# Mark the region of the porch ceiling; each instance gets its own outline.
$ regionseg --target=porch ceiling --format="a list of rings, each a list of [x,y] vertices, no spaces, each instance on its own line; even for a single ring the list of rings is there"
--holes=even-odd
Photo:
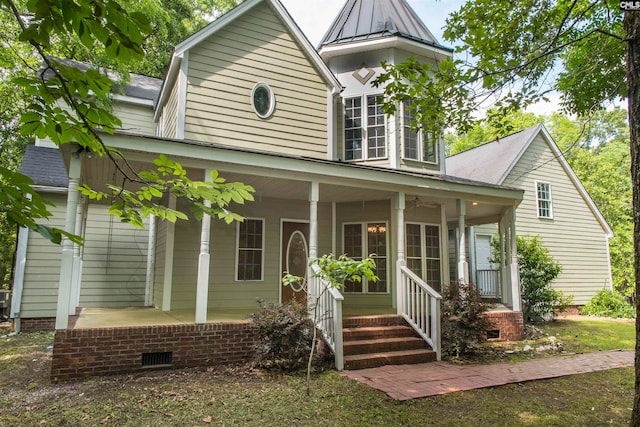
[[[305,176],[299,173],[293,173],[291,178],[278,177],[267,173],[261,175],[260,171],[238,165],[242,172],[230,171],[231,165],[213,164],[214,168],[220,165],[221,175],[229,182],[237,181],[252,185],[256,190],[256,198],[275,198],[291,200],[308,200],[311,176]],[[392,200],[396,192],[373,187],[375,183],[371,184],[373,188],[366,188],[361,181],[358,186],[351,186],[347,183],[341,184],[320,183],[320,202],[336,202],[386,200]],[[418,207],[434,207],[444,206],[448,222],[458,222],[456,201],[460,194],[431,188],[427,185],[423,188],[415,188],[406,193],[406,210]],[[83,164],[83,182],[98,190],[106,190],[104,183],[114,183],[118,184],[122,182],[122,173],[117,171],[112,162],[105,158],[86,158]],[[505,208],[504,200],[495,202],[490,198],[479,196],[476,201],[466,194],[466,217],[468,225],[476,225],[494,222],[502,215]],[[127,163],[118,161],[124,170],[130,170],[129,165],[136,171],[153,169],[153,165],[148,161],[141,161],[138,154],[138,159],[131,160]],[[193,179],[199,180],[204,178],[203,169],[189,168],[189,176]],[[151,159],[148,154],[143,157]]]

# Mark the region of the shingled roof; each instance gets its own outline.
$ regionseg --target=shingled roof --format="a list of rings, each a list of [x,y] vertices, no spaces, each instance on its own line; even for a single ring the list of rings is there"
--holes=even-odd
[[[162,84],[162,80],[157,78],[131,73],[129,73],[129,81],[124,88],[124,95],[156,102],[159,95]],[[92,65],[87,63],[73,60],[57,58],[51,58],[64,65],[76,68],[83,71],[88,70]],[[106,68],[107,76],[114,82],[113,91],[118,93],[119,89],[118,85],[119,77],[115,71]],[[49,70],[45,70],[45,77],[52,77],[53,73]]]
[[[517,161],[536,135],[542,130],[542,125],[537,125],[524,130],[454,155],[446,159],[446,174],[468,179],[497,185],[501,185],[516,161]]]
[[[55,187],[68,188],[68,175],[61,153],[59,149],[32,145],[28,145],[25,152],[19,172],[29,177],[34,181],[36,185],[47,187]]]
[[[339,45],[340,44],[396,36],[420,42],[448,50],[450,49],[439,44],[433,35],[405,0],[348,0],[321,41],[321,46]]]

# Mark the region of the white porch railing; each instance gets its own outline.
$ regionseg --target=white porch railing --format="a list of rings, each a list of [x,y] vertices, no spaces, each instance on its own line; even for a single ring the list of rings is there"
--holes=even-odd
[[[484,269],[482,270],[477,270],[476,277],[476,282],[479,290],[482,297],[489,297],[500,298],[500,277],[499,270],[495,269]]]
[[[338,289],[334,288],[327,282],[316,276],[320,270],[317,265],[312,264],[308,288],[310,301],[310,315],[313,319],[315,304],[316,322],[316,326],[321,332],[326,342],[334,353],[336,369],[340,371],[344,369],[342,311],[342,303],[344,298]]]
[[[441,360],[441,344],[440,309],[441,295],[432,288],[417,275],[404,265],[399,265],[400,275],[398,308],[400,313],[405,319],[432,348],[436,352],[437,360]]]

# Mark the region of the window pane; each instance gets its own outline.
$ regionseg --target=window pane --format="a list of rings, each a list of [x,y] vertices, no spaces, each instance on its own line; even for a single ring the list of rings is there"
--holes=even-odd
[[[383,293],[387,292],[387,279],[386,262],[386,258],[375,257],[376,267],[375,272],[379,279],[377,282],[373,283],[372,282],[368,283],[368,293]]]
[[[387,292],[387,277],[386,240],[387,232],[385,223],[367,223],[367,239],[368,241],[367,254],[373,257],[376,263],[376,274],[380,279],[374,283],[368,283],[368,292],[373,293]]]
[[[246,220],[238,225],[238,261],[237,269],[238,271],[237,280],[262,280],[262,257],[263,249],[262,245],[263,241],[263,220],[255,219],[244,219]]]
[[[409,107],[412,103],[409,101],[403,101],[403,115],[404,137],[404,157],[411,159],[419,160],[418,141],[418,132],[412,130],[410,124],[414,117]]]
[[[370,96],[367,96],[367,136],[368,150],[367,154],[369,158],[377,158],[386,156],[385,116],[382,110],[383,101],[383,97],[379,95]]]
[[[539,217],[551,218],[551,195],[550,184],[546,183],[537,183],[538,212]]]
[[[425,225],[425,249],[427,258],[440,259],[439,227],[435,226]]]
[[[423,132],[422,137],[423,135],[423,160],[426,162],[437,163],[437,143],[436,138],[432,138],[427,132]]]
[[[362,115],[361,98],[359,97],[345,99],[345,160],[353,160],[362,159]]]
[[[406,224],[406,254],[408,258],[415,258],[413,257],[421,258],[422,254],[421,246],[420,225],[418,224]]]
[[[440,260],[426,259],[426,266],[427,269],[426,274],[426,280],[427,284],[439,292],[441,287],[440,272]]]
[[[345,224],[343,228],[344,232],[343,240],[344,239],[343,246],[345,254],[349,257],[357,260],[362,259],[362,224]],[[345,281],[345,292],[360,293],[363,291],[363,286],[362,282]]]
[[[362,224],[345,224],[344,227],[344,251],[348,257],[356,259],[362,259]]]

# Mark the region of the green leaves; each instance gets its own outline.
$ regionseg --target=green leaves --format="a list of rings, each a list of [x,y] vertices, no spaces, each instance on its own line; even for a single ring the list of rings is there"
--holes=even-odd
[[[121,186],[109,184],[110,194],[94,190],[85,185],[79,188],[82,194],[93,200],[112,199],[110,213],[116,215],[120,220],[142,228],[144,224],[143,218],[153,215],[159,218],[174,222],[180,219],[185,220],[189,219],[188,215],[184,212],[167,207],[165,196],[169,195],[187,201],[191,215],[197,220],[201,220],[204,214],[223,220],[228,223],[235,221],[242,221],[243,217],[229,210],[232,203],[239,204],[255,200],[252,195],[255,191],[251,186],[236,182],[228,183],[218,175],[218,171],[211,171],[211,181],[193,181],[187,175],[187,171],[178,163],[170,159],[166,155],[162,155],[154,160],[155,170],[139,173],[146,181],[135,190],[131,190]]]
[[[321,257],[311,261],[311,264],[315,264],[320,268],[316,274],[319,278],[329,283],[333,288],[344,289],[345,282],[350,281],[360,282],[364,279],[372,283],[376,283],[379,279],[375,272],[376,266],[375,261],[371,256],[361,260],[355,260],[345,255],[341,255],[336,258],[334,254],[326,254]],[[286,279],[295,282],[301,280],[298,277],[296,281],[294,275]],[[288,282],[283,279],[285,286]]]
[[[42,198],[31,186],[33,182],[29,177],[0,166],[0,211],[5,217],[9,221],[13,224],[28,228],[40,234],[47,239],[55,243],[59,244],[63,236],[67,236],[73,241],[77,243],[81,243],[83,239],[67,233],[60,229],[37,223],[36,221],[46,219],[52,215],[48,208],[52,203]]]

